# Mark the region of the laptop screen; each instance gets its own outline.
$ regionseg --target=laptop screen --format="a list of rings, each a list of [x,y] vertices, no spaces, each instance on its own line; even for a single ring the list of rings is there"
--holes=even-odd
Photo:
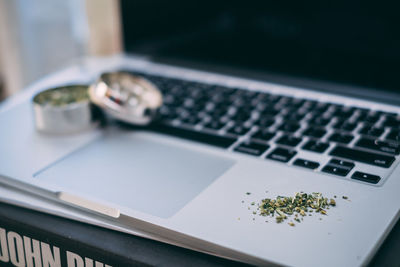
[[[331,1],[327,2],[315,1],[261,1],[249,0],[245,1],[175,0],[164,1],[160,0],[121,0],[121,8],[125,51],[131,53],[151,55],[155,58],[163,58],[189,60],[201,63],[210,63],[223,66],[232,66],[274,74],[286,75],[290,77],[307,78],[385,90],[394,93],[400,93],[399,69],[400,63],[400,37],[398,25],[398,12],[396,8],[374,2],[356,1]]]

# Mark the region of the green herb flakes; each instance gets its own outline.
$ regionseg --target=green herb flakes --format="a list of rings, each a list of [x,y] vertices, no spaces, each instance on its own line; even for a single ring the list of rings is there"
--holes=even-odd
[[[88,88],[87,86],[79,85],[71,86],[60,87],[42,92],[35,96],[33,100],[36,103],[42,106],[48,106],[59,107],[64,106],[75,103],[84,102],[89,102]]]
[[[260,216],[264,216],[275,217],[276,223],[281,223],[289,218],[293,218],[295,222],[300,223],[306,215],[311,216],[311,213],[319,213],[322,215],[327,215],[327,209],[336,206],[336,202],[333,198],[329,199],[321,194],[323,193],[315,192],[309,194],[301,192],[290,197],[278,195],[275,199],[269,198],[262,199],[258,204],[257,212]],[[296,224],[292,221],[288,223],[290,226],[294,226]],[[251,202],[251,205],[255,205],[255,202]],[[256,210],[252,214],[257,214]],[[343,197],[343,199],[347,199],[347,197]],[[318,219],[322,220],[321,218]]]

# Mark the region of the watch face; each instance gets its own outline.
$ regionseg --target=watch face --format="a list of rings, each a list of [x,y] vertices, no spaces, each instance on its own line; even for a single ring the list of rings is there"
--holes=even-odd
[[[56,88],[47,90],[40,93],[34,97],[33,101],[41,106],[62,107],[66,106],[70,104],[78,103],[83,102],[88,102],[89,100],[88,90],[88,86],[80,85],[74,85],[70,86],[60,87]]]

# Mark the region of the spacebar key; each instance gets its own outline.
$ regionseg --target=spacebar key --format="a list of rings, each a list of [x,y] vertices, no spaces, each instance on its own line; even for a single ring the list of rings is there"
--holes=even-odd
[[[329,154],[333,156],[335,156],[365,163],[381,167],[388,168],[389,168],[394,161],[395,161],[395,157],[378,154],[364,151],[355,149],[348,148],[340,146],[336,146]]]
[[[149,129],[161,133],[190,140],[223,148],[227,148],[231,146],[238,139],[234,138],[225,136],[216,135],[190,130],[163,125],[158,125]]]

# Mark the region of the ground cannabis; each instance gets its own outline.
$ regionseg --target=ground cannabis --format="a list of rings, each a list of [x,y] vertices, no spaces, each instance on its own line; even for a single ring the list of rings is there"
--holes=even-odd
[[[75,85],[77,86],[71,86],[61,87],[50,90],[44,91],[39,94],[34,98],[34,102],[39,104],[42,106],[54,106],[58,107],[65,106],[72,103],[76,103],[89,101],[88,89],[87,86]]]
[[[336,202],[333,198],[329,199],[325,197],[320,193],[316,192],[309,194],[301,192],[296,194],[292,197],[278,196],[274,199],[266,198],[261,200],[258,206],[259,215],[263,216],[267,216],[274,217],[277,223],[281,223],[289,218],[289,217],[294,216],[294,221],[300,223],[303,219],[303,217],[308,215],[311,216],[311,213],[318,213],[322,215],[327,215],[327,210],[331,207],[336,206]],[[287,223],[291,226],[295,226],[294,222]],[[254,211],[253,214],[257,214]]]

